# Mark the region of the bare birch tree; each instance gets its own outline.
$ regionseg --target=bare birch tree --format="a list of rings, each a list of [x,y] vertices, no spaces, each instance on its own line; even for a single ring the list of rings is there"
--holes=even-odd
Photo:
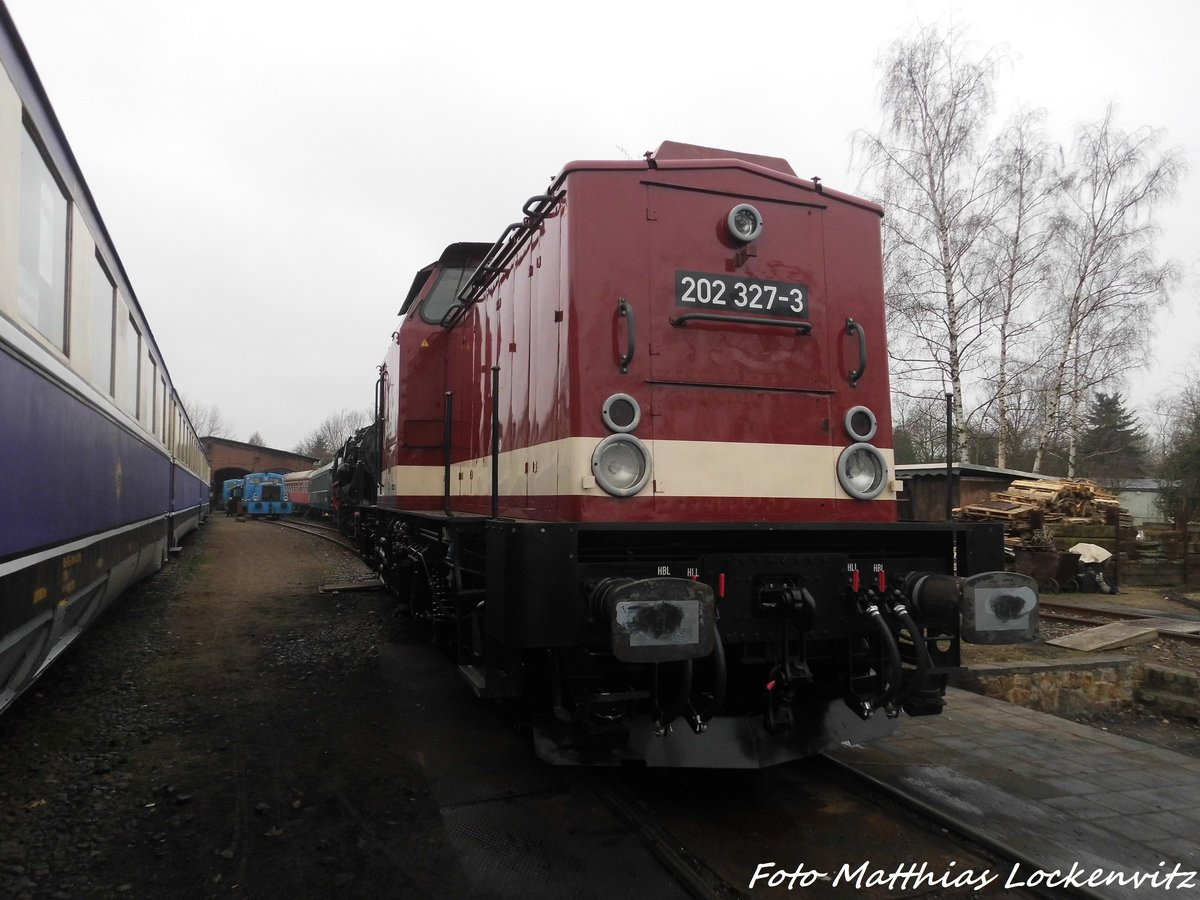
[[[1160,133],[1144,128],[1128,134],[1115,125],[1115,109],[1110,105],[1100,122],[1082,128],[1075,141],[1072,174],[1065,194],[1064,218],[1056,270],[1058,308],[1055,317],[1057,349],[1051,373],[1046,422],[1039,444],[1033,470],[1040,473],[1048,446],[1058,431],[1064,431],[1068,442],[1068,475],[1074,474],[1075,442],[1084,404],[1092,389],[1145,363],[1154,307],[1166,301],[1167,289],[1175,277],[1174,264],[1157,260],[1154,215],[1157,207],[1172,196],[1185,165],[1178,150],[1159,151]]]
[[[993,190],[980,149],[993,103],[993,83],[997,59],[994,52],[972,57],[961,32],[925,28],[914,38],[895,41],[884,55],[881,105],[887,119],[878,134],[859,132],[854,140],[877,178],[880,199],[887,211],[884,221],[890,330],[898,382],[917,383],[917,394],[953,393],[959,458],[966,460],[968,431],[963,396],[965,379],[983,351],[986,311],[978,304],[978,292],[969,289],[970,255],[988,224]]]
[[[995,314],[995,369],[987,399],[992,405],[989,418],[994,422],[996,465],[1006,468],[1012,443],[1018,439],[1017,418],[1025,418],[1030,398],[1028,376],[1041,362],[1034,337],[1042,322],[1035,301],[1043,300],[1050,277],[1050,257],[1057,231],[1056,200],[1062,187],[1062,177],[1054,163],[1054,148],[1045,138],[1041,128],[1042,112],[1019,112],[994,143],[992,177],[995,190],[994,212],[981,249],[988,273],[981,302]]]
[[[198,403],[184,395],[181,400],[190,421],[198,436],[229,437],[230,426],[217,406]]]
[[[322,464],[330,461],[336,451],[344,445],[348,437],[371,419],[371,413],[367,410],[350,410],[346,409],[329,415],[295,447],[295,452],[301,454],[318,458]]]
[[[897,396],[893,408],[893,419],[896,444],[897,463],[924,463],[945,458],[946,441],[945,410],[944,398],[940,401],[931,397],[915,397]]]

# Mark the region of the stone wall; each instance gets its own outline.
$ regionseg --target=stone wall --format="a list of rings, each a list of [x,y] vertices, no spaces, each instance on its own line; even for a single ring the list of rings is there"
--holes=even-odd
[[[950,681],[955,686],[1028,708],[1065,717],[1111,710],[1132,705],[1136,689],[1142,678],[1138,661],[1119,655],[1095,655],[1082,660],[983,664],[973,666]]]

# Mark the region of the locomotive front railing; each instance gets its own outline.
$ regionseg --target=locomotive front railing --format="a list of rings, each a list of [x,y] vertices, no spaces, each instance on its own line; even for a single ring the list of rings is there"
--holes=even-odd
[[[483,299],[494,280],[505,272],[515,257],[536,232],[541,223],[565,197],[565,191],[554,194],[536,195],[527,200],[522,209],[524,216],[522,221],[508,225],[456,296],[456,304],[449,308],[439,324],[447,328],[453,328],[466,312],[467,308]]]
[[[636,343],[636,327],[634,311],[631,304],[623,297],[618,299],[618,315],[626,320],[627,326],[627,340],[626,351],[619,359],[619,370],[621,374],[627,374],[635,353]]]
[[[865,373],[867,365],[867,352],[866,335],[863,326],[852,318],[848,318],[846,322],[846,333],[857,337],[858,343],[860,363],[858,368],[848,373],[851,387],[855,387]]]
[[[691,322],[698,321],[702,322],[729,323],[743,325],[758,325],[790,328],[795,330],[798,334],[807,335],[811,333],[812,325],[808,322],[798,322],[793,319],[782,319],[714,313],[688,313],[668,319],[671,325],[677,327],[685,327]]]

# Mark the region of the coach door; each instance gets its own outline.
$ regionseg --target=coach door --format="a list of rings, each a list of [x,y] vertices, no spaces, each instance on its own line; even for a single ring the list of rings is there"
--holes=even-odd
[[[731,209],[746,200],[740,196],[703,192],[666,185],[649,185],[648,221],[651,250],[649,335],[652,379],[657,383],[827,392],[830,388],[831,326],[824,312],[825,280],[821,207],[793,202],[752,198],[764,222],[763,232],[744,253],[719,232]]]

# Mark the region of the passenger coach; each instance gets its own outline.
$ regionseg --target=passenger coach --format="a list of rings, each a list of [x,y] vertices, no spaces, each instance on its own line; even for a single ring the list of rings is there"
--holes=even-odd
[[[0,516],[0,711],[7,706],[129,585],[160,568],[172,548],[208,514],[209,466],[114,245],[6,7],[0,4],[0,55],[5,77],[0,79],[0,391],[0,470],[7,474]]]

